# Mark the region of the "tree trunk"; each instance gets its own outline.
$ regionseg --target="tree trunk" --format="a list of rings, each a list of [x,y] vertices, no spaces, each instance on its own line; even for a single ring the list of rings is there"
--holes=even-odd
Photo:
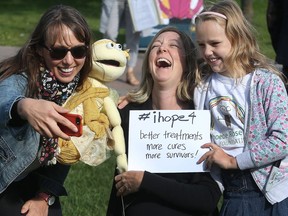
[[[241,7],[244,15],[249,22],[252,22],[253,18],[253,0],[241,0]]]

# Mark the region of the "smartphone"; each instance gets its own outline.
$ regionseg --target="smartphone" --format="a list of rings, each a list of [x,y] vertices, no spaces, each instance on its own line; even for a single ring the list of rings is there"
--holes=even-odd
[[[59,124],[60,129],[66,134],[70,136],[80,137],[82,135],[83,129],[82,116],[78,114],[66,113],[62,115],[69,120],[78,128],[78,132],[75,132],[71,130],[67,127],[63,125]]]

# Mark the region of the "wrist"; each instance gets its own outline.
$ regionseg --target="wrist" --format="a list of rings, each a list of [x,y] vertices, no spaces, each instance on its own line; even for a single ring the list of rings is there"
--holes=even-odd
[[[44,192],[39,192],[37,196],[38,197],[42,199],[46,202],[48,206],[52,206],[54,203],[56,198],[54,198],[56,197],[52,195]]]
[[[18,113],[18,106],[19,102],[23,99],[21,99],[15,102],[14,103],[11,110],[11,118],[9,124],[10,122],[11,126],[20,126],[26,123],[27,121],[22,118],[21,117]]]
[[[19,117],[20,118],[24,120],[26,120],[25,114],[25,110],[24,110],[23,106],[25,106],[26,101],[30,99],[27,98],[24,98],[22,99],[17,102],[17,106],[16,110]]]
[[[239,169],[236,157],[231,157],[231,161],[232,167],[230,168],[235,169]]]

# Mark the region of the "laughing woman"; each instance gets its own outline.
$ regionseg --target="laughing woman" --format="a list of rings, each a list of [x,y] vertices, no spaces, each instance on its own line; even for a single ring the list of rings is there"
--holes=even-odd
[[[213,216],[218,215],[217,205],[221,192],[216,182],[211,178],[210,173],[153,173],[146,171],[128,171],[115,176],[107,213],[107,216],[119,216],[123,215],[130,216],[157,216],[161,215],[170,216]],[[195,80],[200,78],[197,68],[197,56],[196,49],[190,37],[186,34],[172,27],[167,27],[160,30],[151,42],[146,52],[142,67],[143,79],[137,92],[131,92],[128,96],[129,104],[120,110],[121,118],[126,141],[128,140],[129,124],[129,110],[175,110],[194,109],[194,104],[192,98]],[[127,143],[125,148],[129,151]],[[123,202],[121,202],[121,196],[123,196]]]

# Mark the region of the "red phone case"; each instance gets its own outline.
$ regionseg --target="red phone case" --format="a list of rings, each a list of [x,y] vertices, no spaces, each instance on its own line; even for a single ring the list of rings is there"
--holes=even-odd
[[[70,136],[80,137],[82,134],[83,127],[82,122],[82,116],[78,114],[66,113],[65,114],[61,114],[70,121],[78,128],[78,132],[75,132],[71,130],[67,127],[63,125],[59,124],[60,129],[65,133]]]

